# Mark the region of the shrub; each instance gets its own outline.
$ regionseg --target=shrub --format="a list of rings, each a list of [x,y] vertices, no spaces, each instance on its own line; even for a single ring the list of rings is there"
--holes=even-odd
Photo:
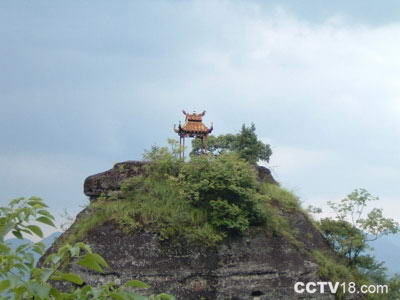
[[[261,212],[258,205],[259,202],[256,188],[258,185],[254,169],[246,162],[233,153],[229,154],[225,153],[217,156],[209,155],[205,155],[194,158],[183,166],[179,175],[178,180],[179,186],[184,194],[185,198],[193,205],[209,211],[210,222],[220,228],[230,228],[232,232],[240,233],[247,229],[247,226],[262,222]]]
[[[257,179],[254,167],[235,153],[223,153],[219,155],[206,155],[196,156],[187,162],[180,161],[174,152],[169,151],[166,147],[153,147],[151,151],[146,152],[145,157],[149,164],[149,171],[144,175],[131,178],[124,182],[118,195],[100,197],[97,201],[90,204],[87,215],[80,220],[79,225],[74,225],[69,242],[82,237],[87,231],[108,220],[113,221],[125,231],[132,231],[146,228],[158,233],[161,240],[168,240],[174,243],[188,242],[204,246],[213,246],[228,236],[243,234],[250,226],[261,225],[267,230],[275,234],[284,236],[294,244],[298,244],[287,220],[280,212],[281,206],[272,205],[272,198],[279,202],[281,197],[284,203],[283,207],[294,209],[298,206],[297,198],[290,193],[277,186],[269,186],[265,183],[261,184]]]
[[[210,201],[211,212],[210,214],[211,224],[220,230],[225,231],[232,233],[237,233],[244,232],[249,226],[249,221],[244,211],[240,209],[237,205],[228,203],[229,202],[219,199]]]

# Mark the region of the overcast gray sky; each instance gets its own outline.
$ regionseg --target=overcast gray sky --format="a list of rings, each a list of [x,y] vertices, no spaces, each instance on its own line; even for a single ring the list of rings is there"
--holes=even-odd
[[[205,123],[213,122],[216,134],[238,131],[243,123],[255,123],[259,137],[271,144],[274,152],[269,166],[282,185],[295,191],[305,203],[323,207],[327,200],[341,199],[355,188],[364,187],[382,199],[376,205],[384,208],[388,215],[399,221],[400,169],[400,88],[399,81],[400,59],[400,2],[395,0],[381,1],[364,0],[342,1],[210,1],[1,1],[0,6],[0,200],[3,205],[15,197],[36,195],[46,199],[56,216],[65,208],[75,215],[87,201],[81,190],[86,176],[109,169],[116,162],[140,158],[144,150],[155,144],[161,145],[174,135],[172,128],[182,117],[181,110],[207,110]]]

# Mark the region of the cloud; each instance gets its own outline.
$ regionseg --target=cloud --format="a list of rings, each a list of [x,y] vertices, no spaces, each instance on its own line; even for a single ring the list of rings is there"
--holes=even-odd
[[[331,150],[318,150],[286,146],[278,146],[272,147],[273,155],[269,164],[269,166],[277,176],[303,176],[307,173],[311,173],[317,170],[333,164],[337,163],[339,159],[336,153]]]
[[[0,158],[2,165],[0,188],[2,200],[18,193],[46,195],[53,199],[79,198],[84,177],[111,167],[112,162],[140,158],[143,150],[172,136],[172,127],[181,117],[180,110],[207,110],[206,122],[214,122],[215,134],[238,131],[242,123],[255,122],[258,134],[270,140],[274,150],[271,163],[282,182],[299,189],[306,199],[322,199],[329,195],[342,195],[361,185],[377,194],[394,197],[400,194],[396,181],[398,177],[400,144],[400,88],[398,84],[400,41],[400,22],[362,22],[349,18],[348,10],[334,9],[322,12],[318,8],[319,21],[307,18],[293,4],[267,5],[257,1],[168,1],[113,3],[107,1],[89,5],[82,3],[19,6],[10,4],[0,12],[2,43],[0,62],[3,71],[0,75],[1,106],[0,119]],[[61,208],[68,200],[59,200],[56,205]]]
[[[82,156],[51,154],[34,153],[24,152],[26,153],[4,154],[0,155],[0,164],[2,167],[0,171],[2,194],[8,197],[2,197],[1,201],[4,205],[13,198],[22,197],[38,196],[43,198],[50,207],[52,211],[59,215],[65,208],[74,213],[78,212],[83,204],[87,203],[86,196],[83,195],[83,180],[90,174],[94,174],[112,166],[112,162],[101,161],[88,157]]]

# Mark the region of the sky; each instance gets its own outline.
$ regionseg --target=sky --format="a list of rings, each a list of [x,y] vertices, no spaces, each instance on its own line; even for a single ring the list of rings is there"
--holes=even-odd
[[[351,1],[294,0],[272,1],[208,1],[42,1],[1,1],[0,10],[0,204],[5,205],[15,197],[42,196],[61,223],[61,215],[66,208],[72,217],[89,203],[83,192],[83,182],[87,176],[110,169],[116,162],[141,159],[143,151],[154,145],[164,145],[167,139],[175,137],[172,127],[184,118],[181,111],[207,111],[204,121],[208,126],[213,121],[215,134],[234,133],[244,124],[256,123],[258,137],[272,146],[273,154],[267,165],[281,185],[297,193],[305,207],[310,204],[326,209],[327,200],[340,200],[356,188],[364,188],[381,199],[373,205],[383,208],[388,216],[400,221],[400,155],[400,86],[398,82],[400,66],[400,2],[396,0],[380,1],[355,0]]]

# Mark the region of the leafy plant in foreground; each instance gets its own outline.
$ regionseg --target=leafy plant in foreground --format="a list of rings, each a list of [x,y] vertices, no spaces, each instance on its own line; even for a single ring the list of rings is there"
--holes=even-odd
[[[82,278],[77,274],[64,271],[70,263],[74,262],[83,268],[102,273],[104,268],[108,268],[108,264],[100,255],[93,252],[89,245],[79,242],[73,245],[67,244],[59,248],[57,252],[47,256],[42,267],[36,267],[33,252],[44,255],[44,245],[40,243],[24,243],[14,250],[4,241],[9,232],[19,239],[23,239],[23,233],[43,237],[41,228],[31,222],[42,223],[54,227],[54,218],[47,210],[47,206],[41,198],[32,197],[28,199],[20,198],[11,201],[8,207],[0,207],[0,299],[37,299],[41,300],[50,299],[147,299],[159,300],[175,298],[166,294],[162,294],[145,297],[128,290],[135,289],[149,288],[144,282],[132,280],[120,285],[109,283],[96,287],[86,285]],[[58,290],[50,281],[65,281],[71,283],[71,288],[69,292]]]

